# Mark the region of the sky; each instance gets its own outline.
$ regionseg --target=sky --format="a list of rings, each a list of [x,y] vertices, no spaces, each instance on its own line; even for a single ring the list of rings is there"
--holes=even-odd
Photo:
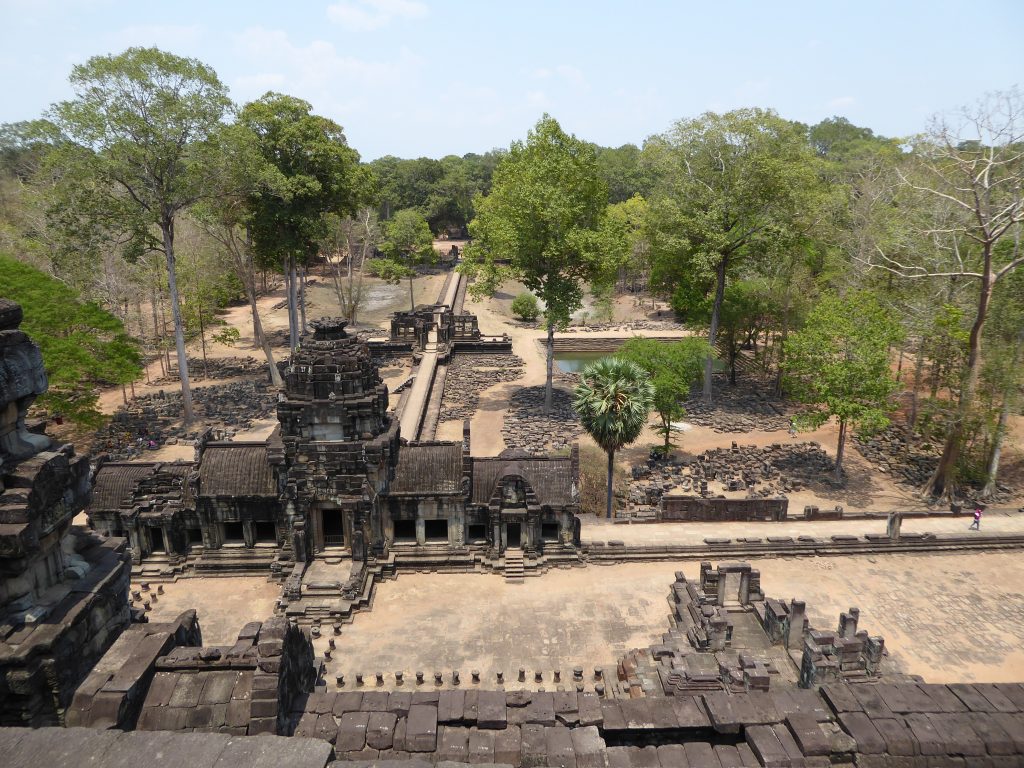
[[[208,0],[0,0],[0,123],[37,118],[53,103],[74,96],[67,79],[73,65],[134,46],[154,46],[210,64],[240,104],[273,90],[302,98],[343,126],[349,142],[368,161],[387,154],[412,157],[483,152],[523,138],[545,111],[581,138],[607,146],[638,143],[680,119],[743,107],[770,107],[786,118],[811,124],[837,114],[886,136],[906,136],[924,129],[930,115],[970,103],[988,91],[1006,89],[1024,80],[1024,0],[972,0],[968,2],[727,0],[614,2],[610,0],[355,0],[281,2]]]

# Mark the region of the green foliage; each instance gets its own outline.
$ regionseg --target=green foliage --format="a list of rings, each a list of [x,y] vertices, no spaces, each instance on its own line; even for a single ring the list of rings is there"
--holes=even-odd
[[[239,124],[251,131],[263,160],[276,170],[272,184],[250,195],[248,201],[253,248],[259,263],[266,267],[281,267],[285,260],[292,259],[298,264],[306,264],[317,255],[320,243],[328,233],[327,213],[353,214],[361,200],[369,197],[372,177],[368,170],[360,166],[358,153],[347,144],[342,128],[327,118],[312,114],[310,104],[300,99],[271,92],[244,106],[239,116]]]
[[[131,382],[141,374],[141,358],[137,342],[127,334],[120,320],[93,303],[81,301],[71,289],[44,273],[4,255],[0,255],[0,283],[4,296],[22,305],[24,318],[21,328],[40,346],[49,380],[49,391],[38,400],[39,404],[76,422],[88,426],[97,426],[103,419],[98,408],[98,387],[121,385]]]
[[[584,428],[604,451],[613,452],[633,442],[639,437],[653,403],[655,392],[649,377],[641,367],[631,361],[615,357],[598,359],[584,368],[574,394],[574,407]]]
[[[797,417],[798,426],[816,428],[834,415],[840,423],[840,445],[836,455],[838,476],[846,425],[851,425],[862,432],[869,433],[887,426],[892,397],[898,386],[890,369],[889,348],[902,340],[904,330],[874,296],[866,292],[859,292],[846,297],[824,296],[809,313],[805,327],[790,337],[785,344],[785,370],[788,391],[799,401],[812,406]]]
[[[416,271],[394,260],[383,258],[366,259],[365,268],[366,272],[371,275],[379,278],[390,284],[398,284],[401,280],[413,277]]]
[[[611,518],[614,464],[614,452],[635,441],[641,434],[654,400],[655,390],[646,372],[633,362],[615,357],[601,358],[584,368],[574,394],[574,407],[585,430],[608,455],[607,517]]]
[[[653,183],[651,169],[642,162],[641,150],[635,144],[626,144],[616,148],[604,147],[595,147],[598,170],[608,189],[608,203],[613,204],[621,203],[635,196],[644,196],[648,194]]]
[[[227,346],[234,346],[241,338],[239,330],[233,326],[227,326],[210,336],[214,342],[223,344]]]
[[[435,254],[433,247],[433,236],[425,219],[417,210],[405,209],[397,212],[384,226],[384,238],[379,248],[387,258],[404,263],[410,267],[415,264],[432,261]]]
[[[668,453],[672,444],[671,438],[678,430],[671,425],[685,417],[686,413],[683,403],[689,396],[691,386],[699,380],[708,351],[706,340],[691,337],[672,343],[665,343],[648,338],[638,336],[630,339],[617,351],[616,357],[632,362],[644,370],[654,388],[652,408],[659,418],[660,424],[656,431],[664,438],[663,452]]]
[[[531,293],[527,292],[522,292],[515,297],[511,305],[511,310],[514,316],[519,319],[524,321],[531,322],[535,321],[540,315],[540,311],[537,298]]]
[[[465,251],[463,269],[476,278],[475,293],[492,294],[505,277],[517,277],[545,304],[548,317],[558,327],[568,324],[571,314],[582,306],[583,283],[593,279],[605,269],[599,232],[606,206],[607,190],[597,173],[593,147],[563,132],[558,123],[546,114],[529,134],[526,142],[515,142],[495,170],[491,195],[477,201],[477,216],[469,226],[475,241]]]
[[[155,48],[131,48],[119,55],[97,56],[73,68],[70,81],[77,98],[56,104],[51,113],[53,150],[47,156],[47,169],[60,176],[59,193],[49,213],[58,227],[89,234],[90,242],[129,238],[129,251],[160,250],[166,245],[154,236],[153,226],[167,227],[180,211],[204,195],[209,157],[207,140],[216,129],[230,105],[226,89],[212,69],[197,60],[182,58]]]

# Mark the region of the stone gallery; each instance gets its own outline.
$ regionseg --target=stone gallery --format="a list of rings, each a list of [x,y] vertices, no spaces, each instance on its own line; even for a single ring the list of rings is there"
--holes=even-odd
[[[571,556],[578,549],[578,452],[552,457],[508,451],[497,457],[473,457],[468,425],[461,442],[406,442],[401,439],[399,421],[388,409],[388,395],[366,343],[346,333],[344,321],[318,320],[288,365],[277,411],[280,426],[264,443],[220,442],[208,431],[196,442],[194,462],[108,462],[98,468],[88,514],[93,527],[106,535],[128,537],[136,564],[159,563],[159,570],[247,570],[287,576],[295,563],[307,563],[317,556],[346,554],[361,561],[408,553],[411,547],[440,549],[463,558],[468,568],[477,559],[498,559],[511,547],[530,559],[544,553]]]

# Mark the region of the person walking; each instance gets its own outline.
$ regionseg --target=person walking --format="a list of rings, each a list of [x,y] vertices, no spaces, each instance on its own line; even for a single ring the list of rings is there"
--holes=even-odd
[[[980,523],[983,511],[981,505],[976,505],[974,512],[974,518],[972,523],[969,527],[969,530],[975,530],[980,531]]]

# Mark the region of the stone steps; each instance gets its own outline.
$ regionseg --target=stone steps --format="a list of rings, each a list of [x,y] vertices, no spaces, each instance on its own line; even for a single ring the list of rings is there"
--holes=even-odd
[[[506,583],[523,583],[525,576],[524,559],[522,550],[509,548],[505,551],[504,571]]]

